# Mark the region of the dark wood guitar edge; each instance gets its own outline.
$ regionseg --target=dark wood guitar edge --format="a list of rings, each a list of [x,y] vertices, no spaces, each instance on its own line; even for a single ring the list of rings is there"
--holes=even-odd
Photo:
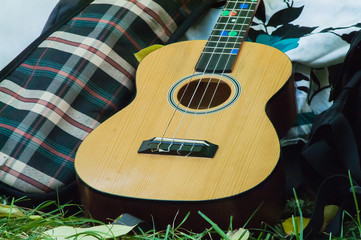
[[[283,87],[270,99],[266,105],[266,113],[268,117],[272,123],[278,135],[279,139],[286,135],[286,134],[294,124],[296,120],[297,116],[297,105],[293,75],[292,74]]]
[[[278,221],[283,211],[286,200],[285,186],[283,166],[280,161],[270,176],[256,187],[247,191],[228,198],[203,201],[174,201],[139,199],[116,196],[101,192],[92,188],[85,183],[78,177],[77,180],[81,201],[86,208],[89,216],[104,222],[111,222],[124,213],[128,213],[153,225],[153,222],[157,230],[165,230],[168,224],[179,224],[184,218],[189,211],[190,215],[186,222],[182,225],[185,229],[200,232],[211,227],[209,223],[198,214],[199,210],[216,223],[223,229],[228,229],[230,222],[230,217],[233,216],[233,227],[236,228],[242,227],[254,213],[257,209],[256,213],[252,218],[247,227],[260,227],[262,222],[273,224]]]
[[[111,222],[123,213],[129,213],[151,224],[155,224],[156,228],[160,230],[165,229],[168,224],[179,224],[189,211],[191,214],[182,226],[188,230],[201,231],[211,226],[198,213],[199,210],[218,224],[221,228],[226,229],[229,227],[230,217],[233,216],[233,228],[242,227],[258,208],[257,212],[253,217],[247,227],[259,227],[263,221],[269,224],[277,223],[283,211],[286,200],[285,184],[283,163],[280,160],[272,173],[264,181],[254,188],[247,191],[231,197],[206,201],[197,201],[193,202],[181,201],[172,201],[130,198],[112,195],[108,193],[104,193],[89,186],[78,177],[77,181],[82,204],[87,208],[88,215],[104,222]],[[297,108],[294,82],[292,76],[285,84],[268,102],[266,106],[266,112],[277,132],[279,138],[285,135],[294,123],[297,115]]]

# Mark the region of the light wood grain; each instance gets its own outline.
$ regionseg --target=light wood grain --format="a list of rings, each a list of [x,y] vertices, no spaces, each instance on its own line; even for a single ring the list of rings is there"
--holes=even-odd
[[[291,63],[285,55],[276,49],[263,45],[244,42],[231,74],[238,80],[242,88],[240,98],[231,106],[219,112],[206,115],[186,115],[176,137],[180,138],[206,140],[220,146],[214,158],[208,158],[138,154],[138,149],[142,141],[155,137],[161,137],[175,110],[168,104],[167,96],[169,88],[178,80],[194,73],[194,68],[206,41],[192,41],[173,44],[162,48],[146,57],[139,66],[137,73],[137,96],[131,104],[95,129],[82,143],[76,155],[75,166],[79,178],[87,185],[101,192],[119,196],[146,199],[169,200],[182,200],[186,201],[218,199],[236,195],[251,189],[261,183],[272,173],[279,159],[280,149],[277,134],[265,113],[266,102],[285,84],[291,74]],[[183,116],[182,112],[176,112],[165,137],[173,137]]]

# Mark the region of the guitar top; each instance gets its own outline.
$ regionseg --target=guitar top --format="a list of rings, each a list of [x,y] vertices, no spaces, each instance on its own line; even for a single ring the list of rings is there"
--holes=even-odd
[[[242,54],[238,57],[234,68],[227,78],[212,74],[213,79],[221,79],[228,88],[228,96],[225,102],[211,109],[212,113],[207,113],[206,109],[190,110],[194,113],[184,113],[181,106],[177,109],[177,93],[172,93],[172,88],[181,89],[189,80],[186,75],[196,82],[201,78],[194,72],[194,67],[206,41],[192,41],[179,43],[164,47],[147,57],[139,67],[137,78],[137,96],[131,104],[99,126],[88,136],[80,147],[76,158],[75,167],[80,178],[95,189],[112,194],[136,198],[179,200],[197,200],[229,197],[253,188],[266,179],[272,172],[278,162],[280,153],[278,136],[265,112],[265,107],[268,101],[285,83],[291,75],[291,65],[288,58],[273,48],[252,43],[243,43]],[[166,135],[167,139],[172,139],[175,132],[178,139],[205,141],[219,146],[214,156],[210,158],[204,157],[161,154],[143,154],[137,152],[144,141],[162,137],[166,129],[170,134]],[[207,83],[211,77],[207,75],[204,79]],[[177,85],[179,79],[185,80]],[[173,107],[172,101],[176,102]]]
[[[283,101],[292,101],[292,94],[282,94],[287,91],[292,70],[291,63],[287,56],[279,50],[260,44],[244,42],[240,32],[245,32],[253,14],[237,15],[235,8],[256,8],[258,1],[247,1],[241,5],[236,1],[229,1],[220,18],[226,17],[227,21],[220,19],[208,41],[191,41],[175,43],[164,47],[152,53],[141,62],[137,72],[137,96],[131,104],[96,128],[82,143],[76,155],[75,166],[77,174],[83,185],[101,193],[120,198],[162,201],[179,201],[183,202],[208,201],[231,198],[260,187],[275,171],[280,155],[279,137],[280,133],[276,126],[278,121],[290,123],[290,112],[294,113],[295,109],[282,109]],[[246,18],[248,24],[240,24],[237,17]],[[286,97],[276,102],[282,104],[271,104],[279,96]],[[239,23],[231,28],[226,24]]]

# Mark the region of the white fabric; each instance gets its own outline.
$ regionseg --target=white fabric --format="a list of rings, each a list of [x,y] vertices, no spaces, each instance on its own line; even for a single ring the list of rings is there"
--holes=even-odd
[[[182,37],[180,40],[182,41],[189,40],[195,40],[206,39],[210,36],[211,32],[217,21],[218,17],[219,17],[222,10],[222,9],[213,8],[208,11],[197,21],[190,27]]]
[[[351,36],[361,30],[361,0],[286,0],[264,0],[265,12],[256,15],[265,16],[265,19],[254,19],[250,32],[250,40],[272,46],[286,53],[293,63],[294,71],[297,76],[296,87],[296,93],[299,115],[296,124],[281,142],[284,145],[292,144],[300,140],[307,141],[314,117],[328,108],[332,103],[328,101],[330,92],[328,67],[342,63],[350,45]],[[213,9],[201,20],[186,33],[186,39],[207,39],[221,11]]]
[[[5,66],[41,34],[41,32],[52,10],[58,2],[58,0],[0,0],[0,70]]]
[[[349,0],[327,0],[322,1],[318,0],[292,0],[288,1],[280,0],[264,0],[266,19],[255,19],[252,29],[257,30],[256,38],[251,40],[273,46],[285,52],[294,64],[294,71],[297,75],[296,84],[297,90],[296,92],[299,112],[298,119],[296,124],[282,141],[282,145],[291,144],[300,140],[307,141],[314,117],[328,108],[332,103],[328,101],[330,90],[330,78],[329,67],[342,63],[349,48],[352,36],[361,30],[361,1]]]

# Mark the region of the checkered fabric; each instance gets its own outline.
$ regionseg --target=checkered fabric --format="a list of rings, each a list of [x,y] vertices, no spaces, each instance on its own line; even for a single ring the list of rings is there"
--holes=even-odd
[[[133,54],[150,45],[158,43],[163,44],[167,42],[179,25],[183,21],[191,14],[193,8],[202,4],[203,0],[155,0],[94,0],[93,2],[59,29],[46,38],[17,68],[0,83],[0,181],[18,190],[29,193],[37,193],[50,192],[73,181],[75,177],[73,163],[76,151],[83,139],[96,127],[127,104],[133,95],[135,88],[135,71],[138,64]]]

